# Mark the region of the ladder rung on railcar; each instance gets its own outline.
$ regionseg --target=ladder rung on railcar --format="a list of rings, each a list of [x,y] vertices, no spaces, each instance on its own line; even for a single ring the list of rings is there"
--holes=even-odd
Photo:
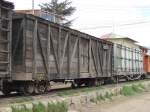
[[[10,30],[5,28],[0,27],[2,28],[0,28],[2,31],[9,32],[10,32]]]
[[[8,40],[4,40],[0,39],[0,43],[9,43],[9,41]]]
[[[0,50],[0,53],[9,53],[9,51]]]
[[[0,61],[0,64],[9,64],[9,62],[7,61]]]

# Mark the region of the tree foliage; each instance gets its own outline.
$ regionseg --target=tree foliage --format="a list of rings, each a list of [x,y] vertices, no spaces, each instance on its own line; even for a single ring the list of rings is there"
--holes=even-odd
[[[58,1],[60,0],[52,0],[48,3],[44,3],[40,5],[41,9],[48,12],[58,15],[63,19],[60,20],[64,21],[66,18],[66,17],[70,16],[75,12],[76,8],[72,6],[71,7],[72,2],[68,0],[67,0],[60,2]],[[71,25],[72,21],[73,20],[69,21],[65,23],[64,24],[64,25],[69,26]]]

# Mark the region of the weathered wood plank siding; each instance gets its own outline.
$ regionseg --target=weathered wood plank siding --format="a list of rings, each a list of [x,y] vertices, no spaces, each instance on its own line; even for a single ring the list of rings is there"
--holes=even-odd
[[[32,15],[19,14],[15,14],[13,20],[14,24],[13,28],[17,30],[16,20],[20,20],[20,28],[22,23],[24,27],[23,27],[22,31],[24,32],[21,37],[13,36],[13,39],[20,38],[18,43],[14,40],[13,44],[18,46],[14,55],[18,58],[18,62],[22,63],[14,63],[14,67],[15,81],[21,74],[23,79],[32,80],[46,79],[44,80],[65,79],[71,79],[86,78],[105,77],[109,77],[112,75],[113,59],[112,61],[113,51],[113,43],[105,41],[100,39],[72,29],[55,24]],[[18,44],[21,42],[23,42],[21,47]],[[17,64],[21,68],[17,70]],[[22,51],[18,52],[20,48]],[[20,78],[17,79],[20,80]]]
[[[11,76],[11,38],[12,30],[11,32],[12,22],[12,10],[14,7],[12,3],[5,1],[1,0],[0,3],[0,78],[10,78]]]

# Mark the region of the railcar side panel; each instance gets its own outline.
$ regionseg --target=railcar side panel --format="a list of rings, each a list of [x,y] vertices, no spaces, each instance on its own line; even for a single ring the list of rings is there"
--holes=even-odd
[[[35,16],[31,15],[19,14],[15,14],[13,20],[14,22],[20,19],[21,21],[18,26],[13,26],[17,33],[18,29],[14,27],[17,27],[23,25],[22,34],[23,38],[18,36],[19,40],[22,44],[22,46],[19,47],[19,44],[15,41],[12,43],[15,45],[22,49],[22,55],[18,58],[19,62],[22,62],[20,67],[23,67],[20,72],[16,67],[16,63],[14,63],[14,80],[44,80],[67,79],[77,79],[82,78],[111,77],[113,68],[113,58],[112,60],[113,52],[113,43],[105,41],[97,38],[80,32],[72,29],[55,24]],[[19,57],[18,53],[20,52],[16,50],[15,55]],[[13,39],[17,38],[13,35]]]
[[[1,0],[0,1],[0,90],[2,90],[4,94],[4,91],[6,87],[7,89],[7,84],[6,86],[5,82],[10,81],[11,81],[12,66],[11,62],[12,63],[11,59],[12,55],[11,49],[12,37],[12,11],[14,7],[13,3],[7,1]]]
[[[142,51],[140,49],[136,49],[130,48],[117,44],[115,44],[114,47],[114,74],[117,75],[125,75],[123,76],[132,75],[130,76],[134,75],[138,75],[139,73],[139,75],[144,73],[143,66],[143,62]]]
[[[12,26],[12,10],[14,7],[12,3],[5,1],[1,0],[0,3],[0,78],[11,78],[11,38],[12,28],[11,30]]]

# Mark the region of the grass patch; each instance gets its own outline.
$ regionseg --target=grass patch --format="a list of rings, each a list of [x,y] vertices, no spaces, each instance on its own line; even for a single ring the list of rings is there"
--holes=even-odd
[[[139,93],[143,91],[145,88],[143,84],[139,83],[140,84],[134,84],[130,85],[126,86],[128,85],[124,86],[123,87],[121,90],[121,94],[125,96],[130,96],[136,94],[134,93]]]
[[[22,98],[17,98],[9,102],[14,103],[21,103],[26,102],[33,101],[33,98],[31,97],[20,97]]]
[[[105,98],[112,100],[112,93],[106,92],[105,94]]]
[[[138,86],[143,89],[145,89],[145,86],[141,83],[139,83]]]
[[[97,96],[98,101],[105,101],[105,96],[104,96],[100,94],[101,95]]]
[[[101,94],[96,96],[96,97],[91,98],[90,101],[94,103],[100,102],[101,101],[105,101],[107,99],[112,100],[112,98],[113,94],[108,92],[106,92],[105,95],[101,95]]]
[[[11,107],[12,111],[13,112],[32,112],[32,110],[27,108],[25,105],[23,105],[19,107]]]
[[[30,109],[26,107],[28,106],[23,105],[18,107],[11,107],[12,111],[13,112],[68,112],[68,107],[65,102],[56,102],[58,103],[50,102],[52,103],[47,103],[49,104],[45,106],[45,105],[41,103],[35,104],[31,104],[34,106]]]
[[[132,87],[132,89],[136,92],[142,92],[144,90],[138,85],[133,84]]]
[[[93,97],[93,98],[90,99],[90,102],[95,103],[97,103],[97,99]]]
[[[119,90],[119,94],[121,94],[125,96],[129,96],[133,95],[137,93],[143,92],[145,88],[145,86],[141,83],[136,83],[135,85],[135,83],[131,85],[124,85],[120,91]],[[117,96],[118,94],[118,92],[113,93],[109,92],[106,92],[105,95],[100,95],[102,94],[95,96],[97,97],[92,97],[90,100],[91,102],[96,103],[103,100],[104,101],[107,99],[112,100],[113,95],[114,96]]]
[[[51,102],[52,103],[48,103],[48,112],[68,112],[68,108],[65,102],[59,102],[55,103]]]
[[[32,112],[46,112],[46,106],[44,104],[40,103],[36,104],[33,104]]]
[[[70,90],[66,90],[59,92],[56,93],[56,95],[61,96],[68,96],[76,94],[83,92],[88,92],[96,90],[102,89],[102,87],[84,87],[86,88],[82,88]]]
[[[133,91],[132,86],[123,86],[122,91],[121,89],[121,94],[125,96],[130,96],[135,94],[134,89]]]

